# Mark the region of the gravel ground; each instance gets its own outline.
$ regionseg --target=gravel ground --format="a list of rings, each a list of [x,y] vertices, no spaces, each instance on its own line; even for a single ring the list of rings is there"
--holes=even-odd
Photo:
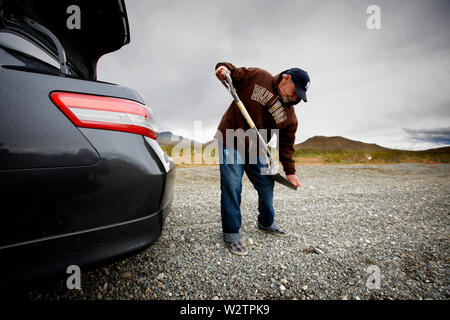
[[[242,239],[250,251],[247,257],[234,256],[227,251],[222,242],[220,216],[220,192],[218,167],[177,168],[176,199],[160,239],[148,249],[135,256],[99,269],[82,274],[81,290],[67,290],[65,280],[22,294],[29,299],[443,299],[449,299],[449,261],[450,165],[399,164],[388,165],[297,166],[298,174],[302,183],[301,191],[294,191],[279,185],[275,187],[274,205],[278,224],[290,231],[289,238],[279,238],[256,230],[257,194],[245,176],[242,199]],[[369,265],[380,270],[380,289],[367,287]]]

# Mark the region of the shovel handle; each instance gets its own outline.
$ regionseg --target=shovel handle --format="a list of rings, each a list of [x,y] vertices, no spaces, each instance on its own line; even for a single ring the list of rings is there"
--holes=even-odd
[[[280,175],[271,155],[267,145],[258,130],[250,116],[247,111],[243,103],[237,94],[232,82],[229,72],[225,72],[225,80],[222,82],[226,88],[230,93],[233,97],[235,102],[251,129],[255,131],[258,138],[261,146],[265,152],[268,160],[268,167],[267,174],[271,175],[274,180],[288,187],[297,190],[299,189],[296,187],[285,178]]]
[[[241,100],[240,100],[237,102],[236,103],[242,114],[246,120],[251,129],[255,128],[255,125],[253,121],[247,111]]]
[[[227,71],[225,74],[225,81],[224,85],[233,97],[236,104],[241,112],[241,113],[247,122],[250,128],[254,130],[256,134],[261,146],[265,152],[268,158],[269,162],[272,167],[273,163],[273,160],[269,151],[267,145],[262,137],[259,132],[256,126],[245,107],[243,103],[237,94],[230,75]]]
[[[236,104],[244,117],[248,124],[252,129],[256,127],[253,121],[247,111],[244,105],[238,96],[232,82],[232,80],[229,73],[228,72],[225,74],[226,78],[226,82],[228,86],[228,90],[233,97]]]

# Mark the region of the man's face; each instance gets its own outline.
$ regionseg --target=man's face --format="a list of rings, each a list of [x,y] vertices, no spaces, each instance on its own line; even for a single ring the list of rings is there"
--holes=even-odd
[[[282,99],[285,104],[287,104],[291,102],[296,102],[298,99],[298,97],[295,90],[295,86],[292,80],[290,75],[286,75],[286,76],[282,78],[278,85],[278,90]]]

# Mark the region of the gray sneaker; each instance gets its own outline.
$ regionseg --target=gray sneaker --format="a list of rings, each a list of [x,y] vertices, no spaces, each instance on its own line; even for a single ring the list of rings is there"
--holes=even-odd
[[[234,242],[229,242],[225,241],[225,245],[230,252],[236,255],[243,256],[249,255],[248,254],[248,250],[244,247],[240,241]]]
[[[284,229],[278,226],[274,226],[276,227],[270,229],[268,228],[263,228],[260,226],[258,226],[258,229],[265,232],[281,237],[286,237],[289,235],[287,231]]]

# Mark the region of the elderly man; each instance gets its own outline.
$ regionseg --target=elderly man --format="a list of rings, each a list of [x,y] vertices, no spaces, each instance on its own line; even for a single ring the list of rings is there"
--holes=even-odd
[[[227,73],[229,73],[238,94],[258,129],[277,129],[279,134],[279,158],[288,180],[296,186],[301,186],[296,173],[293,147],[298,123],[293,106],[302,101],[307,101],[306,92],[309,86],[310,79],[306,72],[297,68],[292,68],[274,76],[262,69],[256,68],[238,68],[230,63],[217,63],[215,72],[218,79],[223,82]],[[259,156],[256,163],[252,164],[247,161],[245,155],[237,151],[235,147],[230,147],[230,141],[226,141],[227,131],[241,129],[246,131],[249,127],[234,101],[222,117],[216,137],[219,141],[220,152],[221,198],[221,214],[223,237],[226,247],[234,254],[243,256],[249,253],[240,241],[241,213],[240,209],[243,171],[245,171],[249,179],[257,191],[259,199],[258,212],[258,228],[271,234],[279,236],[288,236],[287,231],[276,224],[274,219],[273,198],[274,181],[271,177],[261,173],[261,168],[268,165]]]

